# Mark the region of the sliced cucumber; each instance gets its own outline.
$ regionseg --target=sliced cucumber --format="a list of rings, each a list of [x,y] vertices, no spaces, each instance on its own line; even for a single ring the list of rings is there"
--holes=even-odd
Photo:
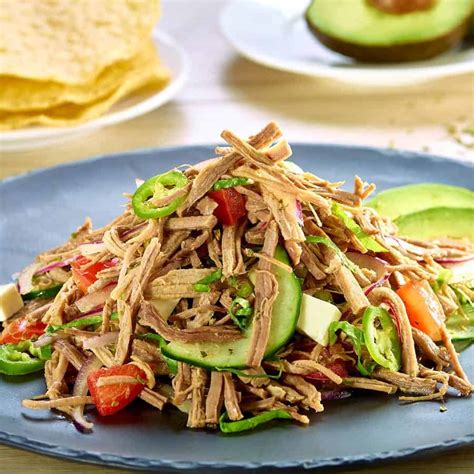
[[[161,349],[164,355],[170,358],[188,363],[192,365],[199,366],[210,369],[221,368],[245,368],[251,340],[253,322],[243,333],[243,337],[236,341],[217,343],[193,343],[171,342]],[[277,266],[273,266],[272,270],[278,282],[278,295],[273,305],[272,320],[269,339],[265,354],[266,358],[270,357],[287,343],[295,333],[297,321],[299,316],[302,293],[300,285],[295,275]],[[277,247],[275,257],[282,262],[289,264],[289,259],[285,249]]]

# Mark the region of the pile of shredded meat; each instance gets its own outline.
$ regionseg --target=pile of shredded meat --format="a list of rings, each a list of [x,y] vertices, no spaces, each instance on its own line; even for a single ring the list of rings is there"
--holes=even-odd
[[[230,422],[278,410],[286,411],[297,422],[308,424],[310,412],[323,412],[325,400],[347,397],[353,390],[366,390],[399,395],[402,401],[443,400],[451,390],[466,396],[472,391],[443,321],[440,326],[440,341],[435,342],[422,330],[412,327],[405,305],[396,290],[409,281],[435,281],[442,267],[435,260],[445,257],[458,258],[474,253],[470,243],[445,240],[417,241],[398,237],[395,225],[361,203],[376,189],[356,176],[354,193],[340,189],[343,182],[329,182],[286,162],[293,152],[275,123],[269,123],[262,131],[245,141],[226,129],[221,135],[229,146],[216,148],[216,157],[205,162],[176,169],[187,178],[187,185],[150,197],[149,208],[161,208],[179,200],[180,204],[172,214],[157,218],[138,217],[130,200],[123,214],[104,227],[94,231],[88,219],[65,244],[38,255],[29,275],[48,265],[52,268],[35,275],[35,287],[44,288],[62,284],[56,297],[31,300],[12,318],[25,317],[59,329],[46,332],[33,343],[38,347],[50,344],[53,352],[45,367],[46,393],[22,403],[30,409],[59,409],[87,430],[92,426],[83,413],[86,405],[95,404],[86,381],[92,370],[134,364],[145,376],[138,397],[160,411],[168,403],[188,414],[188,428],[216,428],[223,413]],[[324,294],[342,311],[341,320],[360,328],[363,312],[370,306],[386,308],[395,323],[401,351],[400,369],[395,371],[376,364],[363,375],[359,369],[358,356],[363,364],[371,359],[365,348],[358,354],[347,333],[341,332],[326,346],[297,331],[272,357],[266,358],[275,301],[279,291],[275,267],[297,274],[303,293],[317,298]],[[213,370],[178,360],[173,373],[160,345],[175,342],[193,344],[238,341],[243,332],[232,312],[241,281],[250,289],[244,299],[253,311],[247,311],[246,329],[251,331],[245,367]],[[232,187],[243,204],[245,213],[230,224],[221,219],[213,191],[218,180],[239,183]],[[457,297],[447,285],[435,294],[446,318],[458,308]],[[359,234],[334,212],[335,203],[361,231],[385,250],[377,254],[368,248]],[[137,380],[123,374],[100,377],[98,387],[137,384]],[[81,271],[103,264],[86,288],[77,277],[78,261]],[[100,316],[100,324],[85,326],[66,324],[93,315]],[[286,264],[274,256],[279,245],[285,249],[289,259]],[[355,255],[380,264],[382,274],[359,258],[346,261]],[[249,284],[249,272],[254,272],[254,280]],[[143,336],[154,333],[158,339]]]

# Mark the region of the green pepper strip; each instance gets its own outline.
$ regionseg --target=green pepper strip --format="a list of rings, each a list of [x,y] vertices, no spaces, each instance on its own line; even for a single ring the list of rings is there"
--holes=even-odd
[[[179,206],[184,202],[186,196],[179,196],[170,203],[162,207],[153,207],[148,200],[152,197],[164,197],[177,189],[182,188],[188,184],[188,179],[181,171],[173,170],[166,173],[152,177],[144,182],[135,192],[132,198],[132,205],[136,215],[144,219],[152,219],[161,218],[169,215],[176,211]],[[166,187],[173,187],[170,191]]]
[[[353,233],[366,249],[376,252],[386,252],[387,250],[376,241],[373,237],[369,235],[350,217],[347,214],[341,206],[335,202],[333,202],[331,212],[332,210],[332,214],[339,218],[349,230]]]
[[[364,338],[367,349],[375,362],[383,367],[395,372],[399,370],[401,366],[401,348],[395,324],[389,314],[384,308],[369,306],[364,313],[362,322],[363,326]],[[378,320],[379,326],[375,325]]]
[[[363,347],[365,347],[364,332],[359,328],[358,328],[346,321],[335,321],[330,324],[328,331],[329,331],[329,342],[331,346],[336,342],[337,338],[336,331],[341,330],[346,334],[350,341],[358,358],[357,363],[357,368],[361,374],[367,376],[374,370],[376,364],[365,364],[361,357]]]
[[[200,280],[193,285],[193,289],[198,292],[208,292],[211,290],[210,289],[209,285],[216,282],[220,280],[222,276],[222,269],[218,269]]]
[[[313,244],[322,244],[334,251],[341,261],[341,263],[354,273],[357,272],[358,268],[354,263],[349,260],[346,256],[332,240],[327,237],[323,236],[311,236],[306,237],[306,242]]]
[[[291,415],[286,411],[279,409],[268,411],[250,418],[232,422],[228,421],[228,416],[226,411],[219,419],[219,426],[221,431],[225,433],[235,433],[254,429],[260,425],[275,419],[292,419]]]
[[[21,296],[24,301],[42,298],[48,299],[54,297],[58,294],[61,289],[63,285],[61,284],[38,290],[34,290]]]
[[[46,330],[47,333],[53,333],[63,329],[94,325],[102,323],[103,319],[101,313],[100,315],[87,317],[77,319],[61,325],[53,326],[48,326]],[[118,320],[118,313],[114,311],[111,315],[111,320]]]
[[[213,188],[214,191],[245,185],[250,185],[254,183],[255,182],[251,179],[243,177],[236,177],[234,178],[218,180],[214,185]]]
[[[160,349],[167,344],[164,338],[157,334],[151,333],[147,333],[139,337],[143,339],[158,343]],[[161,355],[165,361],[168,367],[170,374],[176,375],[178,371],[178,362],[175,360],[168,357],[161,353]]]
[[[8,375],[23,375],[35,372],[43,369],[46,360],[51,359],[51,346],[49,345],[39,348],[33,347],[33,343],[30,341],[23,341],[18,344],[10,344],[0,345],[0,373]]]
[[[235,277],[236,276],[231,276],[228,280],[229,285],[236,289],[236,295],[243,298],[247,298],[252,294],[253,290],[253,285],[246,279],[240,280]]]
[[[241,330],[245,330],[247,328],[250,321],[250,317],[253,313],[253,309],[251,308],[250,303],[247,299],[240,297],[235,297],[232,302],[229,309],[229,313],[232,320]],[[240,306],[242,308],[235,311],[234,310],[236,306]]]

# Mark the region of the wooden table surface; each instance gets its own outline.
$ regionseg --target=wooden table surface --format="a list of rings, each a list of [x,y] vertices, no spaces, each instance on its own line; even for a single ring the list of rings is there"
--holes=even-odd
[[[355,87],[327,80],[310,78],[272,70],[238,57],[219,32],[217,13],[224,2],[217,0],[194,0],[191,8],[186,0],[174,0],[164,4],[162,28],[175,37],[186,49],[191,62],[191,73],[187,84],[175,100],[159,109],[137,119],[59,144],[24,152],[0,152],[0,178],[33,169],[101,154],[140,148],[179,144],[216,143],[222,128],[229,128],[242,135],[248,135],[258,130],[269,120],[277,120],[290,141],[349,143],[427,151],[464,160],[474,161],[474,151],[457,143],[448,132],[449,127],[462,127],[472,123],[474,114],[473,75],[454,77],[412,87],[387,89]],[[356,472],[385,473],[403,473],[457,474],[471,472],[474,468],[474,447],[380,467],[356,468]],[[25,473],[35,466],[35,473],[112,473],[114,469],[76,464],[0,446],[1,473]]]

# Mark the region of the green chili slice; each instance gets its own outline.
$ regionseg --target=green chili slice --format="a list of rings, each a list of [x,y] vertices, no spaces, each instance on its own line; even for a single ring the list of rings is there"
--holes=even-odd
[[[367,349],[375,362],[381,366],[396,372],[401,368],[401,347],[395,324],[389,314],[384,308],[369,306],[365,311],[363,317],[363,326],[364,338]]]
[[[232,178],[219,180],[214,184],[213,189],[215,191],[234,187],[238,186],[249,185],[254,184],[254,181],[251,179],[243,177],[234,177],[236,178]]]
[[[198,292],[208,292],[211,290],[210,289],[209,285],[216,282],[220,280],[222,276],[222,269],[218,269],[200,280],[193,285],[193,289]]]
[[[159,218],[167,216],[175,212],[180,205],[184,202],[186,195],[180,196],[175,199],[167,205],[160,207],[155,207],[149,198],[162,198],[175,192],[177,189],[185,187],[188,183],[188,179],[181,171],[173,170],[166,173],[152,177],[144,182],[135,192],[132,198],[132,205],[136,215],[144,219]]]
[[[358,358],[357,363],[357,368],[362,375],[368,375],[375,369],[375,364],[362,361],[362,350],[365,346],[364,331],[346,321],[335,321],[330,324],[328,331],[329,331],[329,342],[331,346],[336,342],[337,338],[336,331],[340,330],[345,333],[351,343]]]
[[[230,276],[228,280],[228,284],[232,287],[236,289],[237,296],[244,298],[248,298],[252,294],[253,290],[253,286],[250,281],[246,278],[240,279],[234,276]]]
[[[97,314],[99,315],[94,315],[73,320],[67,323],[61,325],[53,326],[51,325],[47,327],[46,332],[49,333],[53,333],[63,329],[80,327],[101,324],[103,320],[102,314]],[[110,320],[118,320],[118,312],[112,312]]]
[[[46,288],[38,290],[34,290],[21,296],[24,301],[42,298],[49,299],[54,297],[58,294],[61,289],[63,285],[56,285]]]
[[[254,429],[263,424],[275,419],[292,419],[291,415],[285,410],[278,409],[262,413],[253,417],[236,421],[231,421],[230,422],[226,411],[219,419],[219,426],[221,431],[225,433],[235,433]]]
[[[31,341],[23,341],[17,344],[10,344],[0,345],[0,373],[8,375],[23,375],[35,372],[43,369],[46,360],[51,359],[51,346],[49,345],[36,349]]]
[[[250,317],[253,313],[250,303],[247,299],[240,297],[236,297],[232,302],[229,309],[229,313],[232,320],[242,331],[248,327],[250,321]],[[236,309],[236,307],[240,307],[240,309]]]

